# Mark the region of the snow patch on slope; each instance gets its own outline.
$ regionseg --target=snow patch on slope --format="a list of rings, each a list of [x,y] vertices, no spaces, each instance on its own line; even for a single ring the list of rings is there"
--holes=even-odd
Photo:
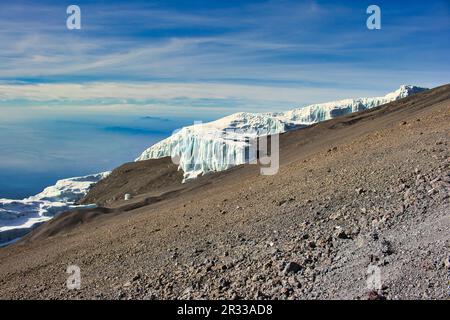
[[[93,207],[93,205],[76,205],[76,202],[86,195],[91,186],[95,183],[109,175],[109,172],[94,174],[81,177],[70,178],[57,181],[55,185],[47,187],[39,194],[20,200],[4,199],[0,199],[0,244],[4,244],[24,235],[40,224],[51,219],[57,214],[71,209]]]

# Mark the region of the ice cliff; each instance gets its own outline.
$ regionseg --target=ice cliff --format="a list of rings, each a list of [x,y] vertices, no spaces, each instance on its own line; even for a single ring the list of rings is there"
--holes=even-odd
[[[245,163],[250,160],[246,151],[249,145],[249,139],[261,136],[282,133],[297,128],[306,126],[347,114],[372,108],[427,90],[419,87],[407,85],[403,85],[397,90],[381,97],[348,99],[332,102],[311,105],[284,112],[274,113],[248,113],[242,112],[231,115],[212,122],[195,124],[181,129],[169,137],[155,144],[143,152],[136,160],[137,161],[160,158],[169,156],[176,160],[184,174],[184,181],[212,171],[222,171],[234,166]]]

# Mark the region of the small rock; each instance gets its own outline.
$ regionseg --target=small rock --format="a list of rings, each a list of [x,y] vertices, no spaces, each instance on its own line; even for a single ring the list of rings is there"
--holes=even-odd
[[[381,243],[381,252],[385,255],[391,255],[393,252],[392,246],[390,242],[389,241],[384,239]]]
[[[438,177],[430,181],[430,184],[434,184],[440,181],[441,179],[441,177]]]
[[[277,202],[278,207],[279,206],[283,206],[287,201],[285,200],[281,200]]]
[[[444,260],[444,266],[448,269],[450,270],[450,256],[445,259]]]
[[[302,268],[298,263],[294,262],[289,262],[285,267],[283,270],[283,272],[284,274],[295,273],[299,272]]]
[[[228,279],[225,278],[221,278],[219,281],[219,285],[221,289],[225,289],[230,287],[231,283]]]
[[[380,293],[374,290],[373,290],[368,293],[368,300],[386,300],[386,297],[384,296]]]
[[[333,151],[336,151],[337,149],[337,147],[334,147],[327,150],[328,154],[329,153]]]
[[[204,251],[201,249],[197,248],[193,250],[193,253],[196,254],[202,253]]]
[[[373,230],[370,234],[370,238],[375,241],[377,241],[379,239],[379,235],[378,232],[374,231]]]
[[[338,210],[337,212],[335,212],[330,215],[330,219],[332,220],[336,220],[340,218],[342,215]]]
[[[140,278],[140,274],[136,273],[133,277],[132,280],[133,282],[139,280]]]
[[[281,200],[277,202],[278,207],[279,206],[282,206],[288,203],[289,202],[294,201],[295,199],[291,197],[290,198]]]
[[[397,209],[395,212],[396,214],[400,214],[400,215],[404,213],[405,211],[405,207],[402,203]]]
[[[338,228],[335,232],[335,234],[334,234],[336,238],[343,239],[349,239],[349,237],[345,231],[341,228]]]

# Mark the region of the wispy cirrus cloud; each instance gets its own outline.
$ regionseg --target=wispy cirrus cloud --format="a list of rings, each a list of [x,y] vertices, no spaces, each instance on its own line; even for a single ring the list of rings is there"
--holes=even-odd
[[[214,83],[164,83],[138,82],[132,83],[122,82],[96,82],[83,84],[69,83],[19,84],[0,84],[0,107],[20,106],[25,107],[41,107],[57,109],[64,107],[92,107],[96,105],[103,109],[107,107],[116,108],[120,106],[124,109],[143,108],[151,106],[157,108],[182,106],[186,107],[193,106],[217,107],[226,106],[230,107],[230,100],[236,109],[246,109],[252,104],[257,111],[262,111],[266,105],[267,111],[297,106],[302,106],[302,103],[322,102],[322,98],[335,99],[348,97],[350,93],[340,89],[328,90],[325,95],[322,89],[312,88],[301,88],[285,86],[281,87],[276,87],[268,85],[257,85]],[[362,95],[370,93],[362,90],[357,92]]]
[[[116,1],[107,2],[77,1],[82,10],[82,30],[70,31],[65,28],[65,5],[45,0],[38,5],[32,2],[20,0],[12,4],[0,3],[0,81],[7,84],[0,87],[0,96],[3,100],[20,99],[39,101],[57,99],[108,101],[116,105],[131,99],[152,101],[156,103],[184,100],[191,103],[216,100],[223,106],[229,102],[246,101],[245,106],[259,103],[269,106],[320,102],[343,97],[380,94],[391,90],[404,83],[412,83],[430,87],[447,82],[450,66],[444,62],[450,47],[447,35],[450,29],[448,2],[439,0],[423,3],[409,1],[407,6],[389,1],[379,1],[383,14],[383,28],[378,32],[370,32],[365,27],[367,1],[337,3],[330,1],[259,1],[221,2],[201,1],[189,3],[173,1],[162,1],[157,3]],[[54,86],[14,86],[17,82],[46,84],[50,83]]]

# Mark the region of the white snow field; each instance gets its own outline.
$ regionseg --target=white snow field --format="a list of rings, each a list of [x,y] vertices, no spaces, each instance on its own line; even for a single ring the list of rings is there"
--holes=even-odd
[[[183,128],[167,138],[155,144],[143,152],[136,160],[137,161],[160,158],[169,156],[176,160],[184,174],[184,181],[188,180],[209,172],[226,170],[236,165],[243,164],[251,160],[248,155],[249,140],[256,137],[281,133],[347,114],[376,107],[420,92],[427,89],[409,85],[402,85],[399,89],[382,97],[347,99],[338,101],[312,105],[284,112],[274,113],[236,113],[212,122],[196,124]]]
[[[85,206],[76,205],[76,201],[81,199],[88,191],[92,185],[107,176],[110,172],[101,173],[79,177],[65,179],[57,181],[55,185],[47,187],[40,193],[22,200],[0,199],[0,246],[7,244],[24,235],[37,226],[45,221],[49,220],[57,214],[71,209],[92,207],[95,205],[83,205]]]

